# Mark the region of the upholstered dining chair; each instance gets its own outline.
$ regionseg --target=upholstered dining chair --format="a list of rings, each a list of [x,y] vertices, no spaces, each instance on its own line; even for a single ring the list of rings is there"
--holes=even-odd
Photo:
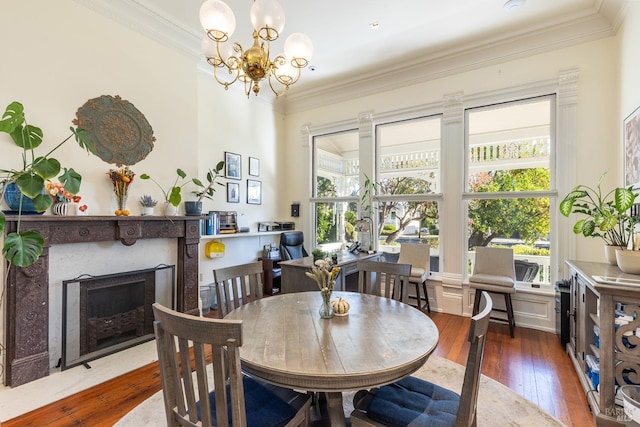
[[[417,306],[420,310],[426,308],[430,314],[430,307],[426,282],[429,276],[430,266],[430,245],[422,243],[402,243],[400,246],[400,251],[398,263],[402,263],[411,264],[411,273],[409,279],[409,283],[414,284],[416,293]],[[420,290],[421,286],[424,293],[425,304],[423,306]]]
[[[257,381],[242,374],[239,350],[243,344],[242,321],[214,319],[199,317],[177,312],[155,303],[153,309],[155,319],[154,328],[158,354],[167,426],[252,426],[256,425],[283,426],[308,426],[310,413],[310,396]],[[213,379],[209,378],[205,352],[211,348]],[[191,368],[191,352],[193,353],[194,375]]]
[[[516,276],[515,271],[513,250],[508,248],[480,247],[476,247],[475,260],[473,273],[469,280],[470,288],[476,290],[474,301],[473,315],[477,314],[479,310],[480,298],[480,291],[486,291],[504,296],[505,304],[505,309],[494,309],[494,311],[506,313],[510,334],[514,338],[515,321],[511,296],[516,292],[515,288]],[[504,321],[504,318],[494,318],[494,320]]]
[[[389,262],[366,260],[358,260],[357,264],[358,276],[358,292],[377,295],[397,300],[404,303],[407,301],[407,287],[409,276],[411,272],[411,265]]]
[[[217,302],[218,306],[217,313],[220,319],[224,318],[230,311],[248,302],[257,300],[263,297],[263,264],[259,261],[223,268],[213,270],[214,281],[216,290]]]
[[[477,401],[486,334],[492,308],[492,301],[488,292],[480,292],[484,309],[480,313],[472,317],[468,334],[470,346],[464,377],[462,389],[460,394],[419,378],[410,376],[394,383],[377,388],[358,392],[354,397],[354,410],[350,417],[352,426],[390,426],[394,427],[407,426],[448,426],[465,427],[476,426]]]
[[[289,260],[296,259],[308,256],[308,254],[303,245],[304,241],[304,235],[302,231],[290,231],[281,233],[280,238],[280,256],[282,260]]]

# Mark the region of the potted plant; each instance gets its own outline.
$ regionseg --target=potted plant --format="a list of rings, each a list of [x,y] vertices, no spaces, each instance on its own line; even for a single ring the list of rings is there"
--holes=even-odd
[[[150,195],[143,195],[140,199],[139,203],[142,207],[142,215],[153,215],[154,213],[154,207],[156,206],[157,202],[157,201],[153,199]]]
[[[193,178],[192,181],[199,189],[191,192],[198,198],[194,201],[185,201],[185,211],[186,215],[194,215],[199,216],[202,212],[202,199],[205,198],[212,200],[216,190],[215,185],[224,185],[221,183],[216,181],[221,174],[221,172],[224,168],[225,161],[220,161],[213,170],[209,169],[206,175],[206,184],[197,178]]]
[[[163,194],[165,206],[164,213],[169,216],[177,214],[177,208],[182,200],[181,191],[183,186],[189,183],[189,180],[179,185],[178,182],[186,178],[186,174],[182,169],[178,168],[176,171],[177,176],[172,186],[167,191],[156,181],[147,174],[141,174],[139,179],[146,180],[150,180],[156,184],[159,187]]]
[[[606,243],[605,252],[608,262],[615,264],[615,249],[625,249],[628,245],[635,219],[630,215],[629,211],[638,195],[632,191],[632,187],[617,187],[604,194],[601,185],[606,172],[601,175],[595,188],[584,185],[577,185],[561,202],[559,207],[561,214],[567,217],[574,212],[583,216],[573,225],[573,232],[588,237],[599,237]]]
[[[73,169],[62,168],[60,162],[50,155],[73,136],[80,146],[90,152],[95,154],[95,146],[84,130],[70,127],[71,134],[45,154],[36,156],[35,150],[43,143],[43,133],[41,129],[27,123],[25,116],[23,104],[14,101],[8,105],[0,121],[0,131],[8,134],[16,145],[22,149],[22,169],[6,169],[0,168],[1,179],[4,184],[0,190],[2,197],[13,189],[18,198],[16,213],[18,217],[17,231],[7,234],[4,241],[3,254],[9,263],[20,267],[24,267],[34,264],[42,253],[45,238],[40,233],[33,231],[20,232],[20,218],[23,213],[28,199],[32,204],[34,209],[38,212],[43,212],[52,206],[53,200],[45,190],[46,181],[56,177],[69,194],[78,194],[81,183],[81,176]],[[0,211],[0,233],[4,232],[6,221],[6,215]]]

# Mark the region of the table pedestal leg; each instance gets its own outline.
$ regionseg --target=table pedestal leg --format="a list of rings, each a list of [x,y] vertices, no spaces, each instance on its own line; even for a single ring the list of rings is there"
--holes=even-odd
[[[342,427],[346,426],[346,421],[343,406],[342,392],[326,392],[327,404],[327,408],[329,416],[330,422],[331,427]]]

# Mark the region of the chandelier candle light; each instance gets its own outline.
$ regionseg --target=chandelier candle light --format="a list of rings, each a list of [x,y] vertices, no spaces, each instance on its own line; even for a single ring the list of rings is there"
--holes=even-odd
[[[199,15],[201,24],[206,33],[202,43],[202,49],[208,63],[213,66],[214,78],[226,89],[237,81],[244,83],[246,96],[250,96],[251,90],[258,96],[261,81],[267,80],[272,91],[278,97],[299,80],[302,68],[307,66],[313,52],[313,46],[309,37],[301,33],[293,33],[285,40],[284,53],[271,58],[271,42],[278,39],[284,27],[285,21],[284,10],[277,0],[255,0],[251,8],[250,16],[253,27],[253,45],[245,51],[239,43],[229,41],[235,29],[236,21],[232,9],[221,0],[207,0],[201,6]],[[225,70],[229,73],[227,78],[221,78],[220,73]]]

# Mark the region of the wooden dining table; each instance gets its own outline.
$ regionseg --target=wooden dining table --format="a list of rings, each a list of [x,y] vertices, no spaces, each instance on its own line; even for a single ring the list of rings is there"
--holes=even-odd
[[[322,300],[320,291],[284,294],[261,299],[244,305],[230,312],[224,319],[243,320],[243,345],[240,350],[242,366],[245,371],[270,383],[289,388],[326,393],[331,426],[345,426],[346,422],[342,401],[342,392],[367,389],[396,381],[413,373],[424,364],[437,345],[439,337],[438,329],[428,316],[414,307],[388,298],[351,292],[334,292],[333,300],[341,297],[350,303],[349,315],[320,319],[319,310]]]

